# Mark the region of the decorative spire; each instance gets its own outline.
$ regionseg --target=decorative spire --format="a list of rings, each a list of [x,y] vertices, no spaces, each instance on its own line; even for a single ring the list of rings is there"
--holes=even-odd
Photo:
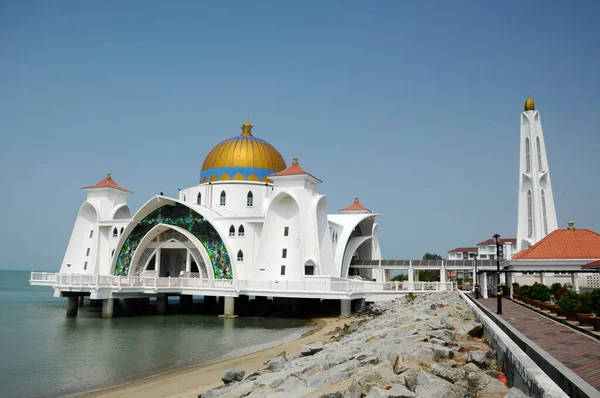
[[[293,159],[293,163],[291,164],[295,165],[299,165],[298,161],[298,157],[294,157]]]
[[[242,128],[242,132],[241,136],[252,136],[252,135],[251,131],[253,127],[254,126],[249,123],[248,117],[247,115],[245,123],[242,125],[241,130]]]
[[[524,109],[527,113],[527,111],[531,111],[535,110],[535,104],[529,95],[525,102],[524,107]]]
[[[355,197],[355,202],[353,203],[359,203],[359,197]]]
[[[568,228],[566,228],[570,231],[575,231],[575,224],[571,219],[568,223]]]
[[[108,180],[112,180],[111,174],[110,170],[109,173],[108,171],[105,179]]]

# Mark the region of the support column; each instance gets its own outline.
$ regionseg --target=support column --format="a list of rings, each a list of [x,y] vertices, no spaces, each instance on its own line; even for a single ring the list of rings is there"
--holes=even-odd
[[[161,250],[163,249],[159,248],[156,250],[155,257],[155,266],[156,276],[159,277],[160,275],[160,266]]]
[[[219,315],[219,317],[230,318],[238,317],[235,314],[235,298],[233,297],[224,297],[224,311],[223,315]]]
[[[78,296],[69,296],[68,298],[67,305],[67,309],[66,313],[67,317],[76,317],[77,315],[78,310],[79,298]]]
[[[355,307],[356,312],[360,312],[364,310],[366,306],[366,302],[365,298],[362,298],[354,300],[356,302]]]
[[[186,267],[185,269],[188,274],[188,278],[191,271],[191,253],[188,249],[186,252]]]
[[[157,296],[156,301],[156,309],[157,313],[161,315],[165,315],[167,311],[167,296],[165,295],[160,295],[162,296]]]
[[[546,273],[544,272],[540,272],[540,283],[544,285],[546,285]]]
[[[413,286],[414,280],[414,271],[411,263],[409,263],[408,276],[409,291],[410,290],[414,290]]]
[[[445,281],[446,283],[446,275],[447,277],[445,266],[444,268],[443,264],[440,270],[440,290],[446,290]],[[443,283],[445,284],[442,284]]]
[[[473,267],[472,276],[472,282],[473,290],[472,288],[473,293],[475,293],[476,285],[476,276],[477,278],[475,266]],[[463,282],[464,284],[464,281]]]
[[[506,277],[507,281],[506,283],[507,287],[509,290],[509,296],[512,300],[513,296],[513,285],[512,287],[513,279],[513,273],[506,273]]]
[[[351,316],[351,300],[349,299],[341,299],[340,302],[340,317],[343,318],[347,318]]]
[[[572,282],[573,290],[578,293],[579,293],[580,289],[579,282],[579,274],[574,272],[573,274],[572,272],[572,278],[571,276]]]
[[[480,292],[483,298],[488,298],[488,294],[487,277],[487,272],[484,272],[480,274],[480,278],[479,279],[481,287],[481,292]]]
[[[84,302],[85,296],[79,296],[79,301],[78,303],[79,307],[83,307],[84,306]]]
[[[110,299],[106,299],[102,300],[102,318],[111,318],[113,317],[114,303],[114,299],[112,298],[108,298]]]
[[[193,302],[193,295],[180,295],[180,306],[185,309],[187,309],[192,306]]]

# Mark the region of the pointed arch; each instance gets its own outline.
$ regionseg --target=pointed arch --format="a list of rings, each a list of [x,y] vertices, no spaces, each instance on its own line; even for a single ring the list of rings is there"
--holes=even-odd
[[[531,170],[531,164],[530,147],[530,143],[529,138],[526,138],[525,141],[526,162],[526,172],[530,172]]]
[[[247,195],[247,207],[253,207],[253,195],[252,191],[249,191]]]
[[[243,251],[240,249],[237,254],[237,260],[238,262],[242,262],[244,258]]]
[[[225,206],[226,204],[226,192],[223,190],[220,195],[220,206]]]
[[[538,171],[543,171],[542,163],[541,146],[539,135],[536,139],[537,159],[537,167]]]
[[[245,233],[245,230],[243,225],[240,225],[238,229],[238,236],[243,237]]]
[[[546,213],[545,191],[543,188],[541,191],[541,198],[542,212],[543,220],[544,236],[548,234],[547,211]]]
[[[202,195],[200,191],[197,196],[197,204],[200,205],[201,205],[201,201]]]
[[[532,195],[532,191],[528,189],[527,193],[528,223],[528,235],[530,238],[533,234],[533,210]]]
[[[235,232],[236,233],[234,225],[231,225],[229,229],[229,234],[230,238],[231,236],[235,236]]]
[[[122,235],[124,231],[124,227],[121,227],[119,234],[120,237]]]

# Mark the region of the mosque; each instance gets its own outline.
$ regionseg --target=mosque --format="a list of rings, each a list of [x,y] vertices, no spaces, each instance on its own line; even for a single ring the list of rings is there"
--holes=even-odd
[[[179,277],[221,280],[233,279],[257,281],[303,281],[325,276],[348,279],[351,259],[376,260],[382,258],[378,237],[377,214],[364,207],[358,199],[335,214],[327,214],[325,195],[319,194],[316,187],[323,182],[303,169],[296,157],[288,167],[281,154],[273,145],[253,135],[251,124],[246,119],[240,135],[222,141],[209,152],[203,163],[198,184],[178,191],[178,198],[160,194],[150,199],[132,216],[126,199],[132,192],[118,185],[109,173],[97,184],[84,187],[87,197],[79,211],[60,270],[60,274],[141,277]],[[364,269],[360,279],[372,279],[374,270]]]

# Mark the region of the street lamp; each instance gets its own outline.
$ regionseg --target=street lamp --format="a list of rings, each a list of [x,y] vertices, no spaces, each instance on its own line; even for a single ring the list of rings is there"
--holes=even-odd
[[[497,272],[497,314],[502,314],[502,302],[501,300],[502,296],[502,292],[500,284],[500,259],[503,254],[503,250],[501,250],[500,239],[500,235],[496,233],[493,237],[496,245],[496,250]]]
[[[474,264],[475,274],[475,278],[473,282],[475,286],[475,299],[479,299],[478,286],[477,280],[478,282],[477,265],[477,253],[475,253],[474,256]]]

